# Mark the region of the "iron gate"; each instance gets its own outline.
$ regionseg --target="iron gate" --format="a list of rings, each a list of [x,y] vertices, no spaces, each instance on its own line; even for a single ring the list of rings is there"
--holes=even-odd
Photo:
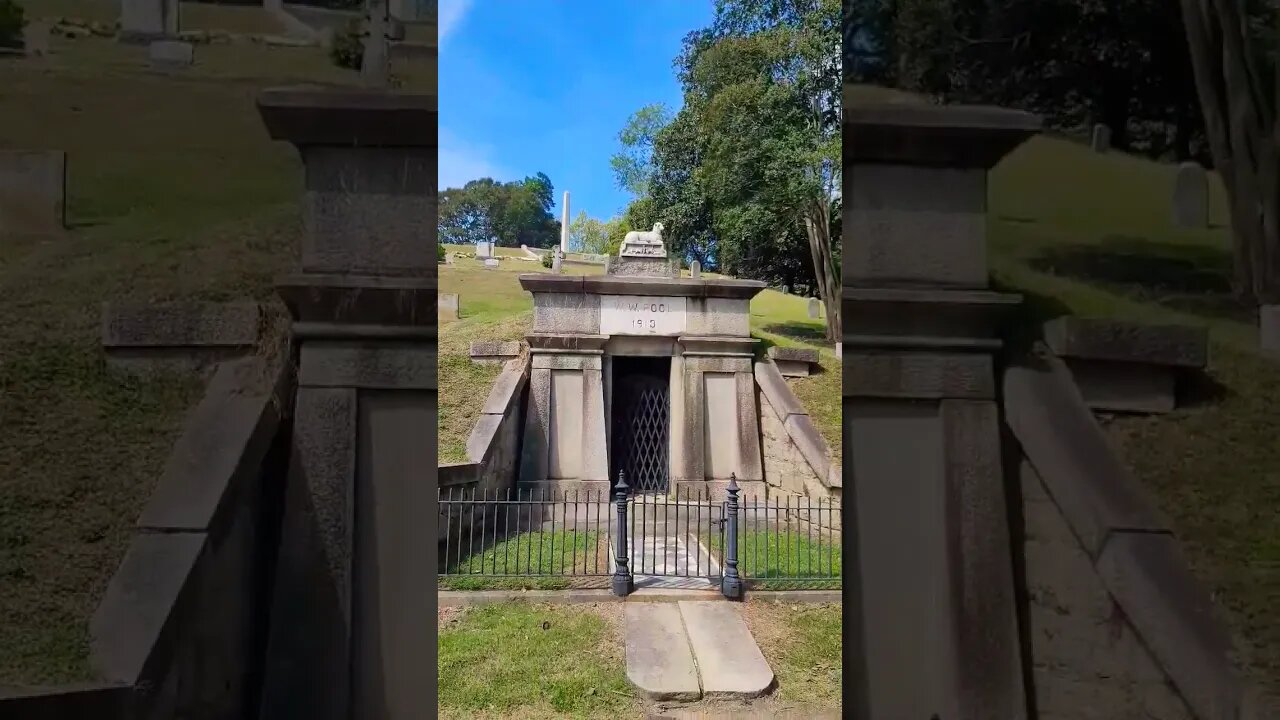
[[[617,477],[619,472],[623,472],[634,494],[667,493],[669,488],[668,436],[669,414],[669,373],[662,371],[662,363],[652,358],[627,358],[625,365],[617,360],[614,368],[626,370],[615,374],[611,408],[613,419],[611,477]]]
[[[723,573],[722,562],[725,538],[726,503],[715,498],[705,491],[672,497],[659,495],[634,495],[627,499],[629,566],[638,586],[679,587],[718,586]]]

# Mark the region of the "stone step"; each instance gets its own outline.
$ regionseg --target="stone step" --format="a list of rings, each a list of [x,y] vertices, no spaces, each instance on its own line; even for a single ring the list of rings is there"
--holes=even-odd
[[[697,700],[701,695],[696,667],[685,630],[679,605],[666,603],[630,603],[625,606],[625,649],[627,679],[645,696],[654,700]]]
[[[774,674],[751,634],[738,606],[732,603],[708,601],[680,601],[678,605],[697,666],[702,691],[705,696],[744,698],[760,697],[771,689],[774,681]]]

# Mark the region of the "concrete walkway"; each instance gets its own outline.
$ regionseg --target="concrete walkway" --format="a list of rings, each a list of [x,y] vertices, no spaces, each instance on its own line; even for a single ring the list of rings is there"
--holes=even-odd
[[[677,603],[629,603],[625,610],[625,653],[627,678],[645,697],[654,700],[696,700],[702,697],[754,698],[771,691],[774,675],[746,625],[736,604],[722,601],[681,601]]]

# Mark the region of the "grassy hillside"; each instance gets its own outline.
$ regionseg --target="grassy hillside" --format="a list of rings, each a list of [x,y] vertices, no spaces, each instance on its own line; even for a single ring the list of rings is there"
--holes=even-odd
[[[513,258],[502,262],[498,269],[486,269],[480,261],[466,257],[440,268],[440,292],[460,294],[460,320],[446,322],[440,330],[439,367],[440,399],[439,431],[440,463],[465,461],[465,445],[482,403],[501,367],[470,363],[468,351],[471,341],[480,339],[517,340],[529,332],[532,322],[532,296],[519,287],[518,274],[547,271],[537,262],[517,259],[524,254],[518,249],[498,248],[499,255]],[[765,344],[818,348],[823,371],[808,378],[790,380],[791,387],[806,404],[835,454],[840,454],[840,369],[832,346],[823,342],[824,327],[820,321],[808,319],[805,299],[765,289],[751,303],[752,333]],[[600,266],[572,265],[565,272],[580,274],[600,274]],[[446,246],[450,252],[473,252],[473,247]]]
[[[0,60],[0,130],[0,147],[67,150],[70,230],[63,238],[0,238],[0,683],[53,683],[87,677],[87,620],[122,556],[138,514],[152,488],[188,407],[201,395],[200,380],[182,375],[135,381],[106,371],[99,346],[99,305],[104,300],[273,299],[272,279],[292,265],[301,228],[297,203],[302,171],[291,146],[269,140],[254,106],[254,95],[263,87],[306,81],[357,83],[356,75],[333,68],[321,50],[242,45],[199,46],[195,68],[170,76],[149,71],[144,49],[94,37],[72,40],[54,37],[51,57]],[[435,90],[434,67],[398,69],[411,88]],[[32,15],[78,15],[68,2],[26,0]]]

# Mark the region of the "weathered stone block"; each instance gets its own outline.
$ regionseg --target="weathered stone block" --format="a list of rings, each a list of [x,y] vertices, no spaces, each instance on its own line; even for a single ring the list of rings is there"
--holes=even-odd
[[[189,42],[163,40],[150,43],[148,47],[148,58],[152,67],[165,68],[177,68],[191,66],[194,62],[194,45]]]
[[[305,232],[302,248],[302,270],[312,272],[362,272],[391,275],[418,275],[436,268],[436,149],[419,147],[359,148],[308,146],[301,152],[306,166],[306,192],[303,202]]]
[[[927,168],[894,165],[855,165],[846,172],[847,213],[854,236],[864,239],[845,251],[843,270],[846,283],[863,285],[921,283],[979,288],[988,286],[986,242],[986,170],[976,169]]]
[[[1056,355],[1066,358],[1111,361],[1199,369],[1206,367],[1208,356],[1208,341],[1206,328],[1174,325],[1148,325],[1105,319],[1090,319],[1068,316],[1055,319],[1044,325],[1044,341]]]
[[[1064,317],[1046,323],[1044,331],[1046,343],[1056,354],[1065,359],[1086,402],[1094,410],[1145,413],[1162,413],[1172,411],[1176,404],[1176,382],[1179,370],[1202,369],[1207,363],[1208,345],[1206,329],[1181,326],[1153,326],[1107,320]]]
[[[518,341],[473,341],[469,348],[469,356],[473,362],[482,363],[504,363],[519,356],[522,344]]]
[[[1068,359],[1066,363],[1085,402],[1091,409],[1104,412],[1158,414],[1172,412],[1176,406],[1177,374],[1169,367],[1116,362],[1076,360]]]
[[[807,377],[819,362],[819,354],[817,350],[806,348],[792,348],[772,346],[767,349],[767,356],[772,358],[779,371],[783,376],[792,377]]]
[[[66,222],[66,189],[67,157],[64,151],[38,151],[0,150],[0,235],[57,234],[64,230]]]

